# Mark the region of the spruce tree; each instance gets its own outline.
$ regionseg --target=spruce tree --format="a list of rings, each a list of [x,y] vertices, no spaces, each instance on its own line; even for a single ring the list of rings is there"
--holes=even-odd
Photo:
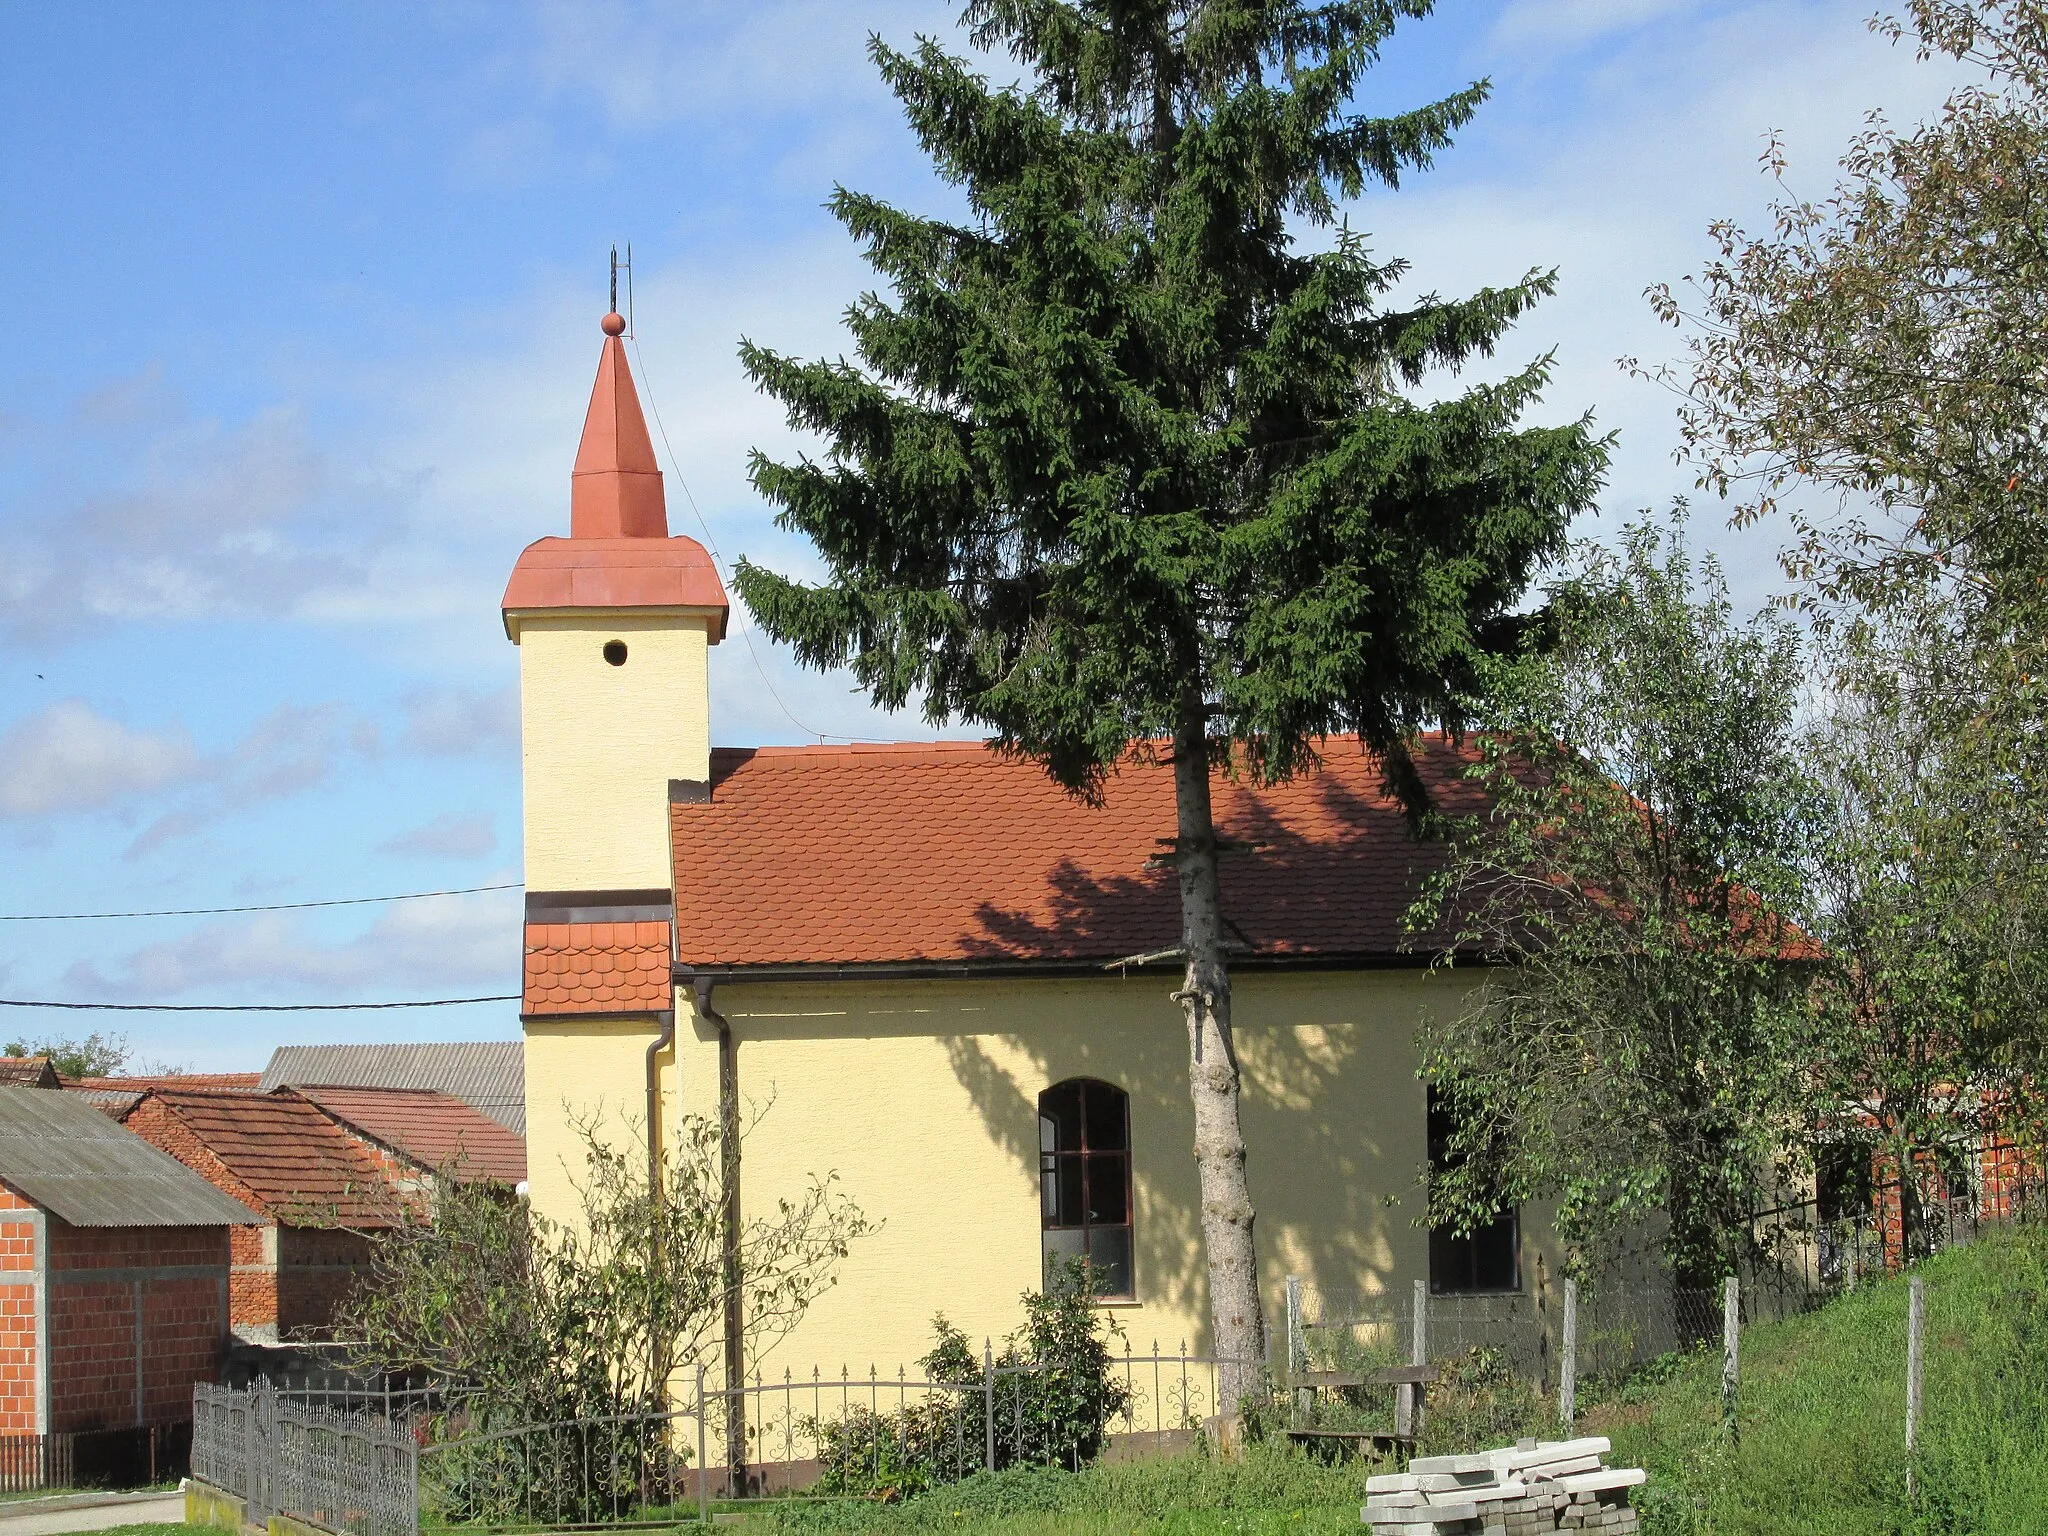
[[[928,38],[906,54],[872,40],[870,53],[940,175],[966,195],[964,218],[925,218],[840,187],[829,203],[893,293],[862,295],[846,316],[861,361],[802,362],[744,342],[750,376],[829,446],[822,460],[752,460],[753,484],[821,552],[829,579],[806,585],[742,561],[735,582],[762,627],[816,668],[850,665],[878,705],[985,725],[997,749],[1036,758],[1061,785],[1090,797],[1131,753],[1171,760],[1178,799],[1170,846],[1181,889],[1183,986],[1215,1352],[1246,1363],[1222,1382],[1226,1402],[1254,1389],[1265,1346],[1239,1101],[1210,778],[1219,770],[1271,782],[1312,768],[1327,736],[1354,731],[1383,757],[1390,787],[1413,806],[1421,792],[1404,744],[1421,726],[1462,720],[1484,657],[1510,642],[1517,599],[1601,482],[1607,448],[1586,423],[1521,428],[1551,369],[1546,355],[1504,380],[1422,403],[1403,392],[1492,348],[1517,317],[1555,286],[1549,271],[1460,300],[1388,301],[1407,264],[1376,260],[1340,215],[1342,201],[1426,165],[1486,97],[1485,82],[1396,117],[1354,114],[1352,98],[1398,20],[1428,13],[1428,0],[976,0],[963,16],[978,48],[1007,50],[1029,71],[1026,87],[998,88]]]

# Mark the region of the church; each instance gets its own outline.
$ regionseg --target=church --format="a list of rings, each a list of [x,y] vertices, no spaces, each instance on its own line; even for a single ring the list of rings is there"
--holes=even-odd
[[[873,1223],[798,1329],[749,1370],[897,1371],[929,1349],[934,1312],[978,1338],[1010,1332],[1050,1257],[1087,1255],[1109,1308],[1136,1349],[1206,1350],[1209,1324],[1180,983],[1178,886],[1152,859],[1175,826],[1170,766],[1128,763],[1093,807],[975,741],[761,749],[714,747],[707,664],[728,630],[729,599],[703,545],[669,532],[664,489],[614,313],[605,316],[598,371],[571,478],[570,532],[526,547],[503,594],[503,626],[519,651],[526,886],[523,1002],[530,1199],[558,1221],[577,1211],[584,1125],[656,1152],[684,1114],[717,1115],[723,1080],[749,1109],[741,1198],[766,1211],[830,1174]],[[1432,972],[1400,921],[1432,864],[1356,741],[1330,740],[1320,771],[1273,789],[1216,781],[1218,833],[1250,847],[1223,864],[1250,1184],[1269,1328],[1277,1332],[1289,1275],[1331,1291],[1526,1294],[1560,1271],[1538,1213],[1511,1213],[1467,1239],[1421,1228],[1432,1136],[1415,1035],[1426,1016],[1455,1012],[1470,973]],[[1468,794],[1449,746],[1425,742],[1418,765],[1451,808]]]

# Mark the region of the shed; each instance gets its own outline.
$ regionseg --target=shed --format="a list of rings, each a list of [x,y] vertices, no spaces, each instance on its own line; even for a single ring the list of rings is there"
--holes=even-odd
[[[293,1093],[220,1092],[167,1086],[153,1087],[124,1116],[122,1124],[255,1213],[259,1225],[238,1230],[234,1242],[231,1319],[237,1337],[259,1343],[326,1336],[343,1301],[371,1267],[370,1235],[406,1220],[405,1201],[383,1157],[364,1139],[349,1132],[311,1101]]]
[[[260,1079],[261,1090],[267,1093],[279,1088],[346,1087],[437,1091],[459,1099],[522,1137],[526,1132],[523,1042],[509,1041],[277,1046]]]
[[[189,1421],[194,1383],[213,1380],[227,1339],[230,1230],[260,1217],[74,1094],[0,1085],[0,1382],[0,1435],[48,1437]]]

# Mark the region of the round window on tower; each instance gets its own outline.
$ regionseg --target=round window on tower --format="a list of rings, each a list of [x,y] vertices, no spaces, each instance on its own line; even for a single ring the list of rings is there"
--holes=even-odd
[[[627,658],[627,647],[623,641],[614,639],[604,645],[602,652],[605,661],[612,666],[622,666]]]

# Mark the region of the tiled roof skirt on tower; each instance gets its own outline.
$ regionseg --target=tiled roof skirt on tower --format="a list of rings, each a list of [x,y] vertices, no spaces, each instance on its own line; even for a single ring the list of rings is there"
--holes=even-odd
[[[1180,942],[1180,902],[1173,870],[1151,863],[1176,827],[1171,766],[1131,760],[1108,780],[1103,806],[1093,808],[1054,785],[1035,762],[1004,759],[976,742],[878,747],[714,750],[710,799],[671,806],[678,958],[711,967],[1094,963],[1171,948]],[[1216,778],[1213,810],[1220,835],[1252,847],[1223,855],[1221,878],[1226,925],[1239,958],[1368,963],[1418,962],[1431,952],[1427,939],[1408,949],[1400,920],[1442,855],[1441,846],[1413,840],[1400,805],[1382,790],[1380,762],[1351,737],[1326,741],[1320,771],[1268,789]],[[1445,810],[1471,809],[1480,791],[1460,776],[1471,756],[1432,736],[1417,746],[1417,767]]]
[[[666,920],[561,924],[531,923],[525,927],[525,975],[522,1015],[553,1016],[658,1012],[672,1007],[670,930]]]
[[[533,542],[521,553],[501,601],[511,633],[510,613],[549,609],[696,608],[713,615],[712,641],[723,639],[730,606],[717,572],[703,546],[688,537],[658,539],[631,538],[597,539],[546,537]]]
[[[508,634],[517,639],[513,613],[550,608],[696,608],[714,612],[713,641],[724,638],[729,602],[705,549],[693,539],[669,536],[662,480],[622,343],[623,319],[615,313],[604,316],[605,341],[571,479],[571,536],[540,539],[523,551],[502,598]]]

